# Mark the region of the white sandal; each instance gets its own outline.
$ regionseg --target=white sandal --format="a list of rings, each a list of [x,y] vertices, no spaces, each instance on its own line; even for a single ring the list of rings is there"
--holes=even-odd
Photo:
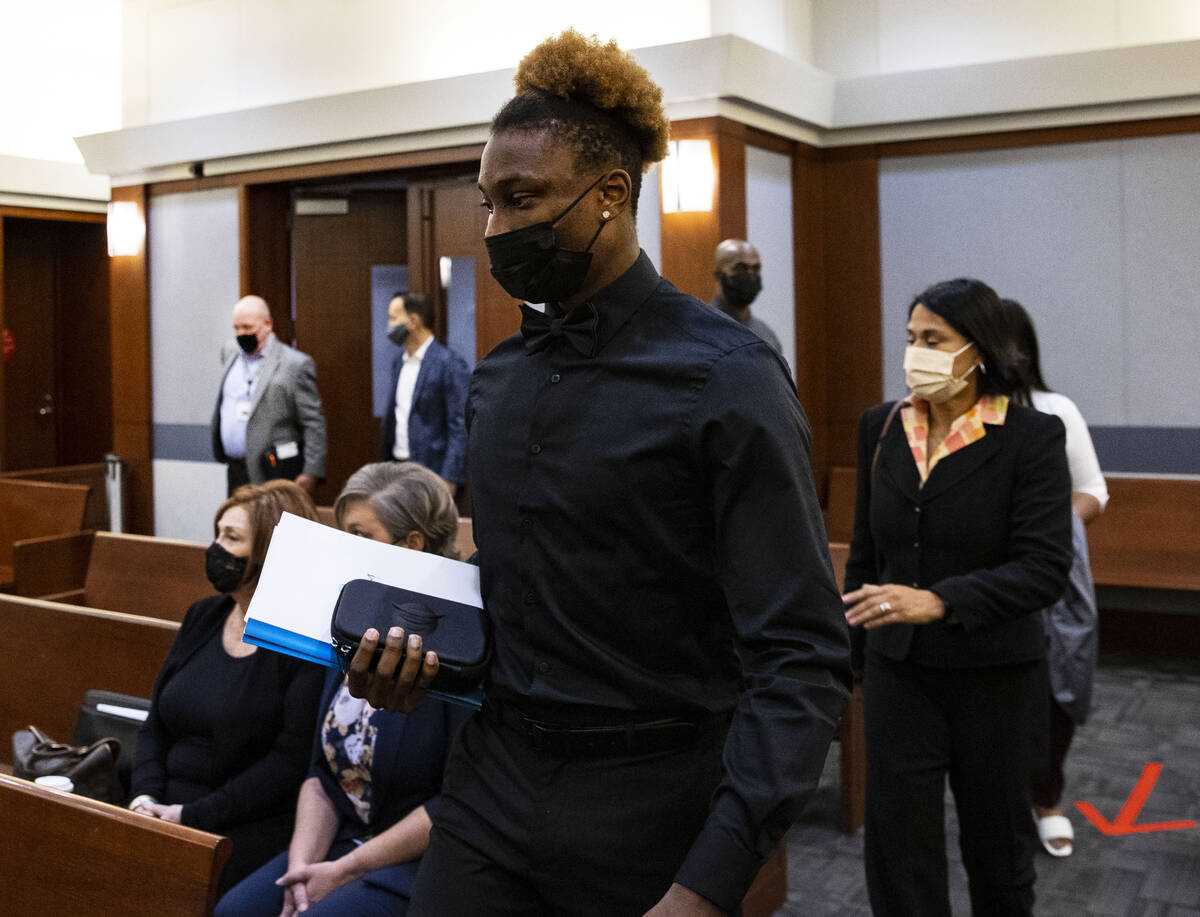
[[[1052,815],[1038,818],[1035,813],[1038,836],[1047,852],[1052,856],[1063,857],[1070,856],[1073,851],[1074,832],[1070,821],[1064,815]],[[1067,840],[1066,844],[1060,847],[1055,847],[1050,842],[1054,840]]]

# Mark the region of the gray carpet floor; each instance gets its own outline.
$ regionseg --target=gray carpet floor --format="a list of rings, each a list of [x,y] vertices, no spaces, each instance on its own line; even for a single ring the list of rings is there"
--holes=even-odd
[[[1038,852],[1035,913],[1043,917],[1200,917],[1200,828],[1109,836],[1102,834],[1073,805],[1078,800],[1088,801],[1111,822],[1125,803],[1149,761],[1163,764],[1163,770],[1137,820],[1138,824],[1183,820],[1200,821],[1200,661],[1104,656],[1098,671],[1091,719],[1077,731],[1067,763],[1064,809],[1077,832],[1073,856],[1058,859]],[[838,744],[833,744],[818,794],[788,836],[788,901],[777,917],[867,917],[870,913],[863,876],[861,830],[851,838],[836,831]],[[957,828],[952,801],[947,796],[947,843],[951,869],[951,901],[955,917],[971,914],[965,878],[957,848]]]

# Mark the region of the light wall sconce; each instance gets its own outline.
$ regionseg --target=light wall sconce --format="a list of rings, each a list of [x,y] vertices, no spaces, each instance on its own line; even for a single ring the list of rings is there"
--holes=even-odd
[[[662,209],[664,213],[712,211],[716,176],[710,140],[671,140],[668,145],[668,155],[661,165]]]
[[[130,201],[118,201],[108,203],[107,214],[108,255],[113,256],[131,256],[139,254],[145,237],[146,225],[139,212],[137,203]]]

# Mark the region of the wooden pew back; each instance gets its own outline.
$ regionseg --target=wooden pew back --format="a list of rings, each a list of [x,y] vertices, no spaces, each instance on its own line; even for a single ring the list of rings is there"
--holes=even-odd
[[[473,526],[472,519],[468,517],[459,517],[456,539],[456,545],[459,555],[458,559],[466,563],[475,552],[476,548],[473,536]]]
[[[0,835],[9,840],[0,863],[0,886],[4,891],[3,912],[11,917],[40,917],[65,914],[116,914],[131,917],[207,917],[215,904],[218,877],[230,852],[230,839],[144,816],[83,797],[56,792],[8,775],[0,775]]]
[[[1186,590],[1200,590],[1200,540],[1196,533],[1200,515],[1200,481],[1187,479],[1108,477],[1106,481],[1110,495],[1109,507],[1087,529],[1093,579],[1099,585]]]
[[[177,633],[178,623],[0,594],[0,628],[9,649],[0,668],[0,763],[11,764],[12,750],[9,738],[13,732],[34,723],[58,741],[69,741],[86,690],[98,688],[150,698],[156,675]]]
[[[25,539],[80,531],[90,488],[82,485],[29,481],[0,478],[0,565],[11,568],[13,543]]]
[[[84,586],[83,604],[92,608],[181,622],[190,604],[215,592],[205,575],[205,553],[208,545],[186,541],[148,536],[97,532],[93,543]]]
[[[105,462],[0,472],[0,478],[76,484],[90,487],[82,525],[83,529],[106,530],[111,528],[106,482],[107,474]],[[126,487],[122,491],[123,513],[125,520],[130,518],[130,489]]]

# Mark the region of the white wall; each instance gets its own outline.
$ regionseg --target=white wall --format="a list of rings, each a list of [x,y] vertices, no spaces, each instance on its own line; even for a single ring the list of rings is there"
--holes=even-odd
[[[1200,428],[1200,404],[1195,397],[1194,380],[1200,377],[1200,262],[1200,136],[1179,135],[1098,143],[888,160],[881,164],[880,189],[885,392],[890,399],[905,392],[901,365],[907,304],[930,283],[963,275],[975,276],[1025,305],[1037,324],[1047,383],[1075,400],[1090,424],[1102,426]]]
[[[225,495],[225,466],[215,462],[211,453],[210,424],[222,376],[219,356],[220,344],[232,338],[231,309],[239,294],[238,216],[237,189],[154,196],[150,199],[148,248],[150,261],[151,351],[154,437],[155,531],[158,536],[211,541],[211,516]]]
[[[1011,0],[988,2],[978,0],[813,0],[814,64],[841,77],[907,71],[1200,38],[1200,4],[1190,0]]]
[[[0,0],[0,155],[67,162],[83,162],[72,137],[121,127],[121,0]],[[0,188],[4,187],[4,175],[0,172]]]
[[[395,84],[423,81],[510,67],[542,38],[568,27],[618,40],[622,47],[633,48],[699,38],[710,34],[710,0],[611,0],[605,3],[553,0],[441,0],[356,0],[352,3],[329,0],[126,0],[126,76],[124,118],[126,126],[195,116]]]

